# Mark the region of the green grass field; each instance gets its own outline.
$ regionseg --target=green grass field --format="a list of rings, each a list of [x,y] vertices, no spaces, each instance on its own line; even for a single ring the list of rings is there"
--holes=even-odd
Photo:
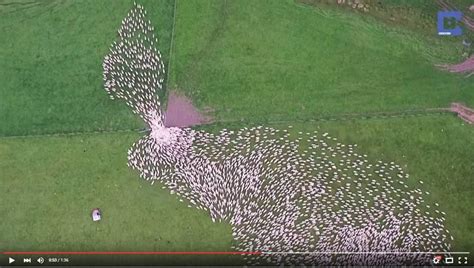
[[[448,106],[454,100],[474,106],[474,78],[438,71],[433,64],[459,60],[459,47],[433,36],[419,35],[406,29],[387,26],[373,18],[344,11],[307,6],[291,1],[261,1],[177,0],[176,8],[173,0],[142,1],[157,31],[164,60],[171,59],[169,89],[178,90],[193,98],[199,108],[212,107],[217,122],[243,121],[253,124],[265,124],[280,128],[290,124],[303,131],[317,128],[328,132],[345,143],[357,143],[360,151],[372,159],[399,163],[409,173],[412,186],[419,180],[425,181],[424,187],[447,214],[447,226],[455,238],[454,250],[464,251],[474,249],[473,211],[474,143],[474,128],[449,114],[400,118],[298,123],[318,116],[373,112],[392,112]],[[111,101],[103,90],[101,61],[116,38],[116,30],[134,1],[38,1],[29,5],[27,1],[0,1],[0,35],[9,37],[0,39],[0,201],[0,251],[27,250],[125,250],[170,250],[229,250],[233,242],[229,224],[212,222],[206,213],[190,208],[158,185],[151,186],[126,166],[126,153],[131,144],[140,137],[139,133],[112,131],[138,128],[144,126],[121,102]],[[90,220],[90,209],[100,206],[105,219],[97,224]],[[112,132],[81,134],[70,136],[40,136],[50,133],[102,131]],[[202,128],[212,131],[222,127],[242,127],[242,123],[220,123]],[[174,16],[174,42],[170,41]],[[278,120],[286,124],[271,123]]]
[[[176,36],[172,64],[171,87],[182,90],[195,98],[199,105],[213,107],[219,120],[242,119],[259,122],[273,118],[283,118],[291,120],[295,118],[311,118],[317,115],[362,112],[391,111],[449,106],[452,101],[461,100],[469,104],[474,104],[473,78],[462,79],[458,76],[442,72],[433,68],[433,64],[454,54],[448,42],[440,42],[438,38],[417,38],[413,33],[397,31],[363,19],[360,15],[327,10],[323,13],[311,7],[295,4],[290,1],[178,1],[178,12],[176,16]]]
[[[141,135],[130,133],[116,133],[118,134],[83,135],[66,137],[6,138],[0,144],[0,170],[2,170],[2,200],[0,210],[3,219],[0,225],[0,249],[12,251],[168,251],[230,250],[232,239],[230,226],[222,223],[213,223],[206,213],[190,208],[157,185],[152,186],[140,178],[126,166],[126,151]],[[90,213],[94,207],[100,207],[105,218],[98,223],[91,222]]]
[[[103,88],[102,75],[102,61],[116,37],[116,33],[121,21],[126,15],[134,1],[119,1],[109,0],[101,1],[47,0],[38,1],[34,4],[24,4],[6,5],[7,2],[29,3],[26,1],[0,1],[0,35],[9,37],[0,39],[0,82],[0,114],[2,122],[0,126],[0,135],[17,135],[116,129],[127,129],[141,127],[142,123],[137,120],[124,105],[109,100]],[[167,63],[170,42],[174,1],[170,0],[141,1],[146,5],[159,36],[160,48]]]
[[[367,5],[368,9],[354,9],[353,4],[355,1],[350,2],[346,0],[344,4],[331,0],[295,0],[298,2],[317,7],[324,6],[324,8],[333,8],[339,10],[344,9],[349,12],[356,12],[364,14],[364,17],[371,18],[375,18],[379,21],[391,27],[407,29],[426,36],[433,36],[437,34],[437,25],[432,21],[436,21],[437,13],[441,8],[437,1],[415,0],[363,0],[358,1]],[[448,2],[458,10],[463,12],[465,15],[469,15],[469,6],[473,4],[471,0],[451,0]],[[470,31],[464,31],[463,36],[453,37],[448,39],[454,46],[461,46],[461,42],[465,38],[472,40],[474,33]]]

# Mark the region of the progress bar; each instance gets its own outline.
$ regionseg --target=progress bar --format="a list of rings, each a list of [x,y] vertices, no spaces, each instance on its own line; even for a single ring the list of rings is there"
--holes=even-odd
[[[252,252],[230,251],[174,251],[170,252],[166,251],[13,251],[9,252],[2,252],[2,254],[7,255],[259,255],[262,253],[258,251]]]

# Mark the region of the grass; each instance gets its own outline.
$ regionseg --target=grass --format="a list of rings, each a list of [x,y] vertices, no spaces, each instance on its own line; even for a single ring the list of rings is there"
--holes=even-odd
[[[391,27],[362,15],[332,9],[308,7],[291,1],[218,1],[178,0],[169,87],[186,93],[201,107],[214,107],[216,121],[241,120],[254,125],[280,118],[289,122],[310,119],[321,115],[405,110],[447,106],[454,100],[474,105],[473,77],[465,79],[460,75],[446,73],[436,69],[433,64],[458,60],[459,48],[436,37],[415,34],[409,30]],[[229,225],[212,223],[206,213],[189,208],[159,187],[148,185],[126,166],[126,151],[139,136],[128,133],[79,135],[68,137],[0,138],[0,184],[3,190],[0,200],[0,250],[230,250],[232,239]],[[101,62],[110,45],[116,39],[115,32],[133,1],[93,1],[38,1],[31,4],[7,5],[0,0],[0,35],[9,37],[0,40],[0,136],[63,132],[128,129],[143,126],[122,102],[110,101],[102,87]],[[426,181],[422,189],[432,192],[430,201],[438,201],[447,215],[447,225],[454,237],[456,250],[474,249],[473,213],[469,206],[474,202],[472,190],[474,129],[447,115],[391,119],[380,119],[292,124],[303,131],[318,128],[326,131],[343,142],[359,144],[359,150],[375,160],[394,161],[410,172],[413,188],[418,180]],[[168,62],[174,0],[142,1],[157,31],[164,60]],[[94,224],[89,217],[90,209],[100,207],[105,215],[103,221]],[[210,132],[227,124],[202,127]],[[177,258],[164,258],[165,263],[176,264]]]
[[[119,1],[112,0],[96,1],[91,0],[81,1],[66,0],[62,1],[37,1],[33,4],[20,4],[6,5],[7,1],[0,1],[0,36],[9,37],[0,39],[0,120],[0,135],[16,135],[84,131],[111,129],[127,129],[141,127],[142,123],[135,118],[123,103],[110,101],[103,88],[102,75],[102,61],[113,41],[117,40],[116,33],[122,20],[132,6],[133,0]],[[159,37],[159,48],[162,52],[166,64],[168,59],[174,0],[161,0],[159,1],[136,1],[145,5]]]
[[[230,224],[213,223],[207,213],[189,207],[157,185],[152,186],[147,182],[138,178],[138,174],[129,169],[126,164],[127,149],[140,137],[136,134],[102,134],[47,138],[18,138],[2,139],[0,143],[0,163],[2,191],[0,206],[1,221],[0,226],[0,251],[195,251],[210,250],[221,251],[230,250],[232,240]],[[94,207],[100,207],[104,216],[101,222],[93,222],[89,215]],[[173,258],[162,257],[161,261],[174,262]],[[193,256],[180,258],[181,261],[191,261]]]
[[[450,44],[434,38],[424,38],[399,30],[393,30],[373,20],[363,19],[360,15],[329,10],[320,10],[286,1],[177,1],[176,34],[173,58],[174,68],[169,86],[180,90],[193,97],[200,107],[213,106],[217,120],[242,119],[258,122],[272,117],[309,118],[317,115],[362,112],[391,111],[448,106],[451,101],[461,100],[474,105],[474,93],[471,89],[473,78],[464,79],[459,75],[446,73],[436,69],[432,64],[443,62],[442,58],[455,57],[456,51]]]
[[[353,2],[345,1],[345,4],[339,4],[335,1],[329,0],[296,0],[302,3],[315,6],[317,7],[323,5],[327,8],[331,8],[344,9],[351,12],[358,12],[373,17],[386,24],[395,27],[401,27],[416,31],[423,34],[432,35],[436,33],[436,14],[439,8],[435,1],[413,0],[393,0],[395,1],[387,0],[382,1],[374,0],[364,0],[361,2],[369,6],[365,12],[363,9],[352,8]]]
[[[316,7],[321,7],[335,9],[339,11],[344,10],[348,12],[353,12],[361,14],[361,17],[369,20],[373,18],[380,22],[393,28],[402,29],[408,29],[417,35],[421,35],[435,39],[442,40],[451,44],[451,46],[456,47],[462,51],[460,55],[464,52],[472,54],[472,49],[461,48],[463,39],[474,40],[474,33],[461,24],[464,29],[462,36],[452,37],[454,36],[439,38],[437,31],[437,13],[443,9],[436,1],[416,0],[362,0],[360,1],[369,7],[365,10],[352,7],[353,1],[349,5],[349,1],[345,1],[345,4],[339,4],[334,0],[295,0],[299,3]],[[473,4],[471,0],[447,0],[447,2],[468,17],[470,13],[469,6]]]
[[[0,250],[110,250],[163,251],[206,250],[229,250],[232,243],[230,225],[212,222],[206,213],[190,208],[156,185],[151,187],[147,182],[137,179],[137,174],[126,167],[126,151],[139,135],[121,133],[48,138],[2,138],[0,145],[0,168],[2,172],[2,185],[5,190],[0,205],[0,212],[5,218],[0,225],[2,235]],[[474,129],[460,122],[457,118],[447,115],[397,119],[333,122],[314,124],[293,124],[295,131],[326,131],[345,144],[359,144],[358,151],[369,155],[371,161],[382,160],[399,164],[411,175],[408,184],[412,187],[420,187],[419,180],[424,180],[423,190],[432,192],[427,201],[440,203],[441,209],[447,212],[447,226],[455,238],[454,250],[466,250],[474,247],[472,221],[474,216],[470,206],[474,200],[471,177],[474,171],[472,150]],[[104,220],[98,223],[92,222],[89,217],[90,210],[96,206],[103,210]],[[223,127],[205,126],[206,131],[217,131]],[[279,129],[286,125],[273,125]]]

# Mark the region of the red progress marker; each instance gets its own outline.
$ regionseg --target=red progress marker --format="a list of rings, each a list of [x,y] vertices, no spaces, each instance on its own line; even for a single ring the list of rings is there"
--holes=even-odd
[[[116,252],[112,251],[87,251],[83,252],[77,251],[66,252],[62,251],[14,251],[12,252],[3,252],[4,255],[259,255],[262,253],[258,251],[252,252],[226,251],[179,251],[175,252],[157,251],[146,252],[138,251],[120,251]]]

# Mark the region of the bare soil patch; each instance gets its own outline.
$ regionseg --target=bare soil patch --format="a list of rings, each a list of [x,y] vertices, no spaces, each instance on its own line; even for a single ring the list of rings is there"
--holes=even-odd
[[[188,127],[208,123],[212,121],[211,117],[201,113],[195,108],[190,99],[185,96],[174,91],[169,92],[167,108],[165,114],[165,121],[164,123],[166,127]]]
[[[451,72],[461,73],[474,72],[474,56],[472,56],[463,62],[458,64],[448,65],[438,65],[442,68],[447,70]]]
[[[462,104],[458,103],[452,103],[450,110],[455,113],[462,119],[465,121],[470,124],[474,124],[474,110],[467,107]]]

